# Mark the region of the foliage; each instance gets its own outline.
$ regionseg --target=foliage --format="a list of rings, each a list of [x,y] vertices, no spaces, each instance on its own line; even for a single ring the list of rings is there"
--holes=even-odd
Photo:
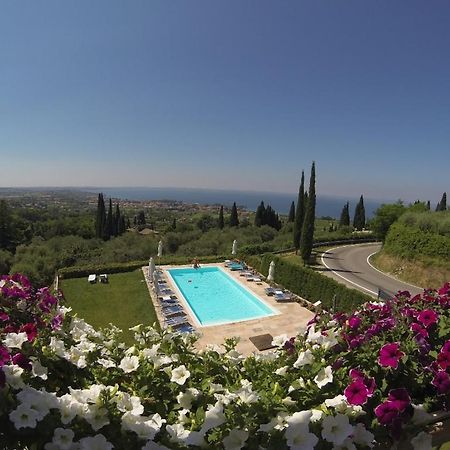
[[[308,195],[308,199],[306,206],[300,239],[300,248],[299,248],[301,256],[304,262],[308,261],[312,252],[313,244],[315,221],[315,208],[316,204],[315,183],[315,162],[312,162],[310,181]]]
[[[2,309],[0,368],[0,439],[5,449],[53,449],[57,448],[98,449],[154,449],[209,448],[229,450],[265,448],[269,450],[295,449],[370,448],[375,444],[388,449],[401,438],[411,440],[415,449],[431,449],[431,437],[421,432],[431,410],[447,408],[450,388],[450,329],[449,322],[450,286],[412,298],[405,292],[385,304],[369,303],[352,313],[315,317],[306,330],[295,337],[279,336],[274,339],[277,350],[266,355],[243,356],[235,350],[236,340],[228,339],[221,348],[212,347],[199,353],[194,347],[196,336],[139,326],[134,327],[135,343],[129,349],[121,343],[117,328],[96,330],[81,319],[71,316],[46,289],[34,293],[22,276],[2,280],[0,304]]]
[[[267,225],[280,231],[282,225],[278,215],[269,204],[266,208],[263,201],[258,207],[255,214],[255,220],[254,222],[255,226],[260,227],[264,225]]]
[[[355,208],[354,218],[353,223],[353,227],[357,230],[361,230],[366,227],[365,226],[365,210],[363,196],[362,194],[358,203]]]
[[[293,223],[295,219],[295,205],[294,201],[292,201],[289,212],[288,217],[288,221],[289,223]]]
[[[11,209],[5,200],[0,200],[0,249],[9,250],[13,250],[17,241],[17,234],[16,234],[14,221]]]
[[[219,212],[218,225],[219,229],[223,229],[224,227],[224,212],[223,205],[221,205]]]
[[[0,273],[9,273],[9,271],[13,261],[13,257],[12,253],[6,250],[1,250],[0,248]]]
[[[394,204],[383,204],[376,210],[373,218],[370,223],[370,228],[378,237],[384,241],[391,225],[398,220],[399,217],[407,210],[401,201]]]
[[[347,202],[344,206],[342,210],[340,218],[339,225],[340,228],[345,227],[349,227],[350,225],[349,205],[349,202]]]
[[[297,203],[295,214],[294,226],[293,237],[293,246],[297,251],[300,247],[300,240],[304,218],[305,212],[305,208],[306,200],[305,202],[304,181],[304,171],[302,171],[301,180],[299,188]]]
[[[298,295],[312,302],[321,301],[325,308],[331,309],[333,305],[333,300],[336,295],[336,306],[338,311],[348,312],[371,298],[362,293],[353,289],[350,289],[330,278],[326,277],[307,267],[303,267],[290,261],[286,258],[270,254],[266,254],[262,256],[248,256],[244,258],[247,264],[253,267],[265,276],[268,276],[269,265],[271,261],[275,261],[275,279],[276,283],[281,285]]]
[[[444,192],[441,198],[436,207],[436,211],[446,211],[447,209],[447,197],[446,192]]]
[[[235,202],[234,201],[231,211],[230,218],[230,222],[229,222],[231,227],[236,227],[239,225],[239,221],[237,207]]]

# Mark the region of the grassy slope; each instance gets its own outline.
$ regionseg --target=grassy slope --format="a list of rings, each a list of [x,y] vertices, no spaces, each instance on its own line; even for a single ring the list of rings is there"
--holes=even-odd
[[[86,277],[63,280],[62,287],[66,300],[66,306],[72,307],[74,312],[96,328],[107,326],[110,322],[124,331],[123,339],[129,343],[133,334],[128,328],[140,323],[150,325],[157,321],[155,313],[141,269],[135,270],[137,271],[109,275],[109,284],[101,283],[89,284]]]

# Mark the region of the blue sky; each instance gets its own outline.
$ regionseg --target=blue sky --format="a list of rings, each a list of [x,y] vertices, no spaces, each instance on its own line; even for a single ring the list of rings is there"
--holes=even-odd
[[[317,166],[317,190],[320,194],[413,200],[417,198],[436,202],[449,187],[450,150],[450,2],[444,1],[282,1],[249,0],[143,1],[3,1],[0,22],[0,150],[2,165],[1,186],[163,186],[296,192],[302,168],[308,172],[313,159]]]

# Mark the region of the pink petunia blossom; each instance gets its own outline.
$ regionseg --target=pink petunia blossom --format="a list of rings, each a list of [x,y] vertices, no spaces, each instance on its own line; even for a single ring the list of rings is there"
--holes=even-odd
[[[391,367],[396,369],[400,360],[405,354],[399,350],[401,344],[397,343],[391,343],[389,344],[385,344],[380,350],[378,362],[383,367]]]
[[[408,392],[405,388],[396,388],[398,389],[393,389],[389,391],[388,397],[388,401],[392,401],[400,412],[403,412],[411,403],[411,399]]]
[[[388,425],[392,423],[399,415],[399,411],[394,401],[387,401],[382,403],[376,407],[374,411],[379,423],[383,425]]]
[[[432,382],[432,383],[436,388],[439,394],[443,394],[447,393],[450,389],[450,377],[448,373],[444,371],[438,371],[435,376]]]
[[[362,380],[363,379],[359,379],[354,381],[344,390],[344,394],[347,399],[348,403],[352,405],[362,405],[366,403],[368,398],[368,392],[367,388]]]
[[[420,312],[417,318],[417,320],[424,325],[426,329],[433,325],[437,323],[439,317],[437,313],[433,310],[431,309],[427,309]]]
[[[429,336],[429,334],[427,330],[417,323],[412,323],[410,327],[411,330],[418,335],[423,336],[421,337],[428,338]]]

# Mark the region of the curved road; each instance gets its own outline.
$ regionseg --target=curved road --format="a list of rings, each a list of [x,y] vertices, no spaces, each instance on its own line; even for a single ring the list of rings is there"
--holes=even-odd
[[[373,244],[364,244],[350,245],[333,248],[323,253],[321,257],[322,269],[324,274],[333,278],[337,281],[346,284],[348,287],[360,290],[370,295],[377,297],[380,288],[382,290],[381,297],[392,296],[400,290],[407,290],[413,295],[423,292],[423,289],[403,282],[381,272],[369,264],[369,257],[380,250],[382,244],[377,243]]]

